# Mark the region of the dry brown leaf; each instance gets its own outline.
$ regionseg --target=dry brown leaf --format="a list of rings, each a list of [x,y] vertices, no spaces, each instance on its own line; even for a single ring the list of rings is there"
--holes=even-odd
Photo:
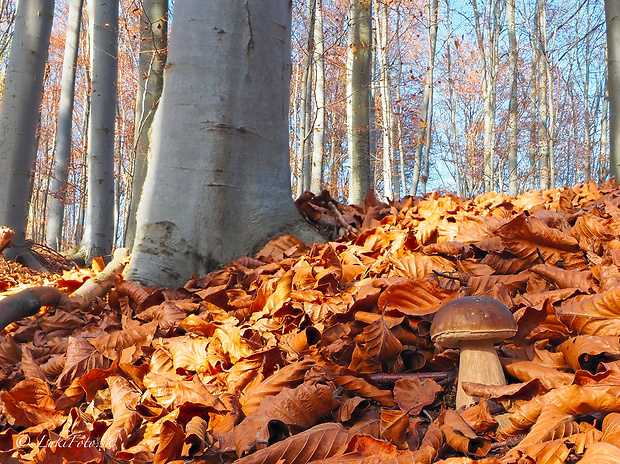
[[[121,351],[125,348],[132,346],[140,346],[149,344],[152,340],[155,332],[158,326],[158,322],[152,322],[140,325],[123,330],[117,331],[89,341],[97,350],[107,358],[111,360],[118,359]]]
[[[485,437],[479,437],[455,410],[447,409],[438,420],[439,426],[445,437],[447,444],[456,451],[469,455],[478,456],[482,457],[487,455],[491,448],[491,443],[489,439]]]
[[[305,429],[314,425],[325,415],[339,406],[340,402],[333,396],[334,388],[328,385],[318,384],[311,386],[302,384],[293,389],[285,388],[277,395],[264,398],[260,405],[235,428],[234,435],[238,457],[258,446],[263,446],[269,443],[276,421],[287,427],[290,426]]]
[[[420,414],[424,407],[433,404],[437,396],[443,389],[438,383],[431,379],[404,378],[396,381],[394,387],[394,400],[402,410],[414,416]]]
[[[380,428],[382,438],[395,445],[400,449],[406,448],[406,436],[409,426],[409,414],[405,411],[392,410],[384,408],[381,409],[381,424]]]
[[[568,366],[576,372],[581,369],[596,373],[599,362],[607,355],[616,358],[620,355],[620,344],[617,336],[613,337],[609,336],[605,337],[601,336],[582,335],[568,339],[556,348],[564,354]]]
[[[515,362],[507,362],[504,366],[507,372],[514,377],[523,382],[528,382],[537,378],[548,390],[571,384],[575,375],[529,361],[517,361]]]
[[[265,397],[274,396],[281,392],[285,388],[293,388],[302,383],[306,372],[314,365],[314,361],[310,358],[304,358],[280,369],[270,376],[258,383],[248,388],[243,394],[240,399],[243,411],[246,416],[252,413],[261,403]]]
[[[385,290],[379,298],[378,305],[380,309],[386,308],[387,311],[393,311],[403,314],[413,316],[422,316],[427,314],[431,314],[437,311],[439,307],[456,296],[456,292],[447,290],[433,280],[423,278],[419,279],[411,279],[401,283],[392,285]]]
[[[464,410],[460,414],[463,419],[472,429],[478,433],[484,433],[495,430],[499,424],[492,415],[487,402],[482,398],[479,403]]]
[[[587,292],[594,288],[597,288],[592,272],[589,270],[579,271],[562,269],[558,267],[547,264],[537,264],[529,269],[530,271],[541,275],[550,280],[560,289],[576,288],[584,292]]]
[[[602,293],[586,297],[574,303],[566,303],[557,310],[560,320],[572,330],[579,332],[580,334],[617,336],[620,331],[620,287],[616,287]]]
[[[366,354],[380,362],[387,362],[395,359],[399,355],[403,348],[402,344],[392,333],[388,328],[384,320],[379,319],[364,328],[363,332],[356,337],[355,341],[364,347]]]
[[[562,441],[549,441],[542,443],[536,443],[522,449],[516,449],[507,455],[504,459],[510,462],[533,462],[537,464],[563,464],[570,454],[570,450]]]
[[[141,420],[140,416],[134,409],[140,398],[140,392],[122,377],[116,376],[112,376],[107,379],[111,392],[112,413],[114,418],[113,422],[101,437],[101,445],[104,450],[113,455],[123,447],[130,435]]]
[[[16,385],[9,391],[0,391],[0,397],[2,408],[2,412],[6,417],[7,421],[13,426],[30,428],[28,427],[43,426],[41,430],[48,428],[54,429],[64,422],[66,417],[62,412],[57,409],[50,389],[46,381],[36,378],[23,380]]]
[[[351,434],[337,424],[327,423],[317,425],[305,431],[274,444],[236,461],[237,464],[276,464],[284,462],[289,463],[297,463],[320,462],[325,459],[343,452],[351,438]]]
[[[612,444],[604,442],[596,442],[587,447],[586,451],[579,461],[579,464],[620,464],[620,448]]]

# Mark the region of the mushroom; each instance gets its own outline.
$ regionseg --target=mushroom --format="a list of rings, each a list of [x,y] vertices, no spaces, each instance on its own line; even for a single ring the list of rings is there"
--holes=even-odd
[[[457,387],[456,408],[466,407],[475,404],[475,398],[466,394],[462,387],[462,382],[473,382],[490,385],[506,385],[506,381],[501,363],[495,349],[494,344],[512,337],[517,333],[517,324],[510,310],[502,303],[491,298],[478,296],[457,298],[445,304],[435,313],[432,323],[430,332],[431,340],[444,348],[460,348],[459,370]]]

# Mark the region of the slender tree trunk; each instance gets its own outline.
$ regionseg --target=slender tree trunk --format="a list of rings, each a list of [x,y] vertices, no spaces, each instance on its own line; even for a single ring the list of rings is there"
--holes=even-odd
[[[71,0],[69,7],[69,13],[67,21],[67,29],[64,53],[60,97],[58,113],[58,122],[55,155],[54,171],[51,183],[51,195],[46,234],[46,244],[55,250],[60,250],[62,243],[62,230],[64,219],[64,210],[66,202],[68,173],[71,150],[73,111],[75,88],[76,67],[79,45],[83,0]]]
[[[149,139],[149,134],[155,112],[160,99],[163,86],[163,72],[166,60],[167,46],[168,0],[143,0],[140,27],[141,34],[140,49],[140,55],[138,61],[138,91],[136,97],[134,148],[134,155],[131,188],[131,198],[127,221],[125,237],[125,243],[128,248],[132,247],[136,231],[136,216],[148,165]]]
[[[452,35],[450,15],[450,4],[448,0],[446,2],[446,16],[447,34],[448,40],[446,46],[447,76],[448,86],[448,101],[450,113],[450,129],[452,141],[449,143],[452,154],[454,169],[454,177],[457,196],[464,197],[464,192],[462,187],[459,157],[460,150],[459,141],[459,136],[456,124],[456,104],[454,96],[454,76],[452,68]]]
[[[620,182],[620,2],[613,0],[605,0],[605,10],[608,59],[608,79],[609,101],[609,111],[610,175],[615,176],[616,182]]]
[[[316,71],[316,80],[315,97],[316,115],[315,119],[312,144],[313,148],[310,190],[316,193],[321,191],[323,183],[323,169],[325,153],[325,71],[324,48],[323,19],[323,13],[322,0],[316,0],[316,8],[314,28],[314,39],[315,43],[314,54],[314,60]]]
[[[0,224],[11,228],[15,233],[11,248],[5,249],[5,256],[10,259],[20,259],[25,264],[32,267],[38,267],[38,263],[25,249],[25,237],[27,225],[28,207],[31,192],[29,187],[33,173],[33,164],[37,150],[37,127],[39,119],[42,91],[54,10],[54,1],[46,0],[31,0],[18,2],[15,23],[15,30],[5,76],[4,94],[0,116]]]
[[[108,0],[104,2],[92,2],[89,7],[89,16],[91,39],[91,70],[92,82],[89,133],[86,226],[81,246],[83,255],[89,260],[97,256],[111,255],[114,237],[114,153],[118,63],[117,59],[118,39],[118,0]]]
[[[363,202],[368,192],[373,187],[373,176],[370,155],[371,151],[370,146],[371,62],[372,22],[371,24],[372,0],[350,0],[350,16],[349,55],[348,59],[349,65],[348,106],[348,144],[350,173],[349,184],[349,203],[355,204]]]
[[[381,96],[383,123],[382,133],[383,135],[383,148],[382,167],[384,186],[384,195],[388,198],[394,198],[393,179],[392,171],[393,161],[393,135],[392,108],[391,89],[388,48],[389,20],[387,4],[378,0],[375,4],[378,16],[377,27],[376,26],[377,38],[376,53],[380,74],[379,84]]]
[[[435,54],[437,31],[437,20],[438,0],[433,0],[429,3],[428,12],[429,62],[423,96],[423,100],[421,109],[420,124],[417,136],[416,150],[414,162],[414,168],[410,193],[411,195],[415,195],[417,191],[422,168],[422,153],[427,139],[426,135],[431,129],[429,126],[429,105],[432,100],[433,84],[433,75]]]
[[[605,78],[603,93],[603,99],[601,115],[601,127],[599,163],[599,170],[598,175],[599,183],[602,183],[608,174],[607,161],[608,163],[608,157],[607,153],[608,149],[608,131],[609,133],[608,122],[609,94],[608,91],[607,78]]]
[[[547,105],[547,76],[546,71],[547,51],[546,47],[547,43],[546,28],[546,0],[537,0],[536,7],[536,19],[538,23],[538,47],[537,51],[538,57],[538,149],[540,172],[540,189],[547,189],[551,187],[550,179],[549,146],[548,118]]]
[[[518,55],[515,25],[515,0],[507,0],[507,23],[509,39],[509,68],[510,90],[509,111],[507,128],[508,146],[509,195],[516,198],[518,191],[517,151],[518,108],[517,82],[518,72],[517,65]]]
[[[153,124],[151,147],[152,156],[138,213],[138,226],[128,278],[152,286],[177,286],[185,284],[193,274],[200,276],[232,260],[256,251],[268,240],[288,232],[307,242],[321,239],[298,212],[291,197],[288,128],[291,50],[290,45],[291,3],[278,0],[247,1],[243,0],[186,0],[176,3],[162,97]]]
[[[316,16],[316,2],[313,0],[309,0],[307,4],[307,38],[306,42],[304,71],[302,79],[301,97],[300,134],[300,141],[298,159],[298,178],[297,197],[310,188],[310,164],[309,160],[310,152],[310,146],[312,131],[312,90],[313,76],[314,36]]]
[[[494,176],[495,142],[496,92],[498,68],[498,50],[499,36],[501,29],[501,22],[502,0],[495,0],[488,2],[484,29],[482,23],[482,19],[477,6],[477,1],[473,0],[473,6],[476,32],[478,43],[478,48],[483,64],[483,75],[482,90],[484,106],[484,146],[483,151],[484,191],[488,192],[494,189]]]

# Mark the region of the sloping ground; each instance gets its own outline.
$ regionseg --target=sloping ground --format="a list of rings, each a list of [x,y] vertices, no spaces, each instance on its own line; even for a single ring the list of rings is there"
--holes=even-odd
[[[435,195],[385,205],[370,196],[363,206],[340,205],[325,194],[300,198],[297,206],[327,234],[345,233],[344,238],[307,249],[291,236],[279,237],[254,257],[242,258],[220,271],[194,278],[182,289],[149,289],[120,280],[105,300],[99,300],[84,310],[56,308],[10,325],[0,336],[0,459],[1,463],[128,462],[254,463],[361,462],[416,463],[457,462],[509,463],[620,462],[620,188],[587,184],[568,189],[528,193],[515,199],[493,193],[471,200]],[[429,337],[430,320],[443,303],[470,294],[488,296],[507,304],[518,322],[518,334],[498,347],[508,378],[509,386],[464,385],[469,393],[483,398],[479,404],[461,412],[454,409],[454,388],[459,352],[434,346]],[[55,284],[70,292],[91,274],[85,270],[66,272]]]

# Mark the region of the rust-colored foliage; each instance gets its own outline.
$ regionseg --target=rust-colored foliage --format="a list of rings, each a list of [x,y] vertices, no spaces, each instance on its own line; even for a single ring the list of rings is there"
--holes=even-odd
[[[307,247],[291,236],[278,237],[255,256],[242,258],[206,276],[195,276],[182,289],[149,289],[121,279],[106,299],[81,308],[58,307],[12,324],[0,335],[0,459],[4,462],[126,462],[267,463],[350,462],[426,463],[449,462],[517,463],[616,462],[620,443],[620,228],[620,191],[612,185],[588,184],[572,188],[529,193],[516,198],[489,194],[471,201],[436,194],[384,204],[371,195],[363,205],[323,207],[308,194],[297,203],[318,224],[347,222],[345,238]],[[499,343],[498,352],[507,375],[508,385],[462,384],[466,392],[483,400],[463,412],[454,410],[454,382],[458,367],[458,350],[443,349],[430,342],[429,331],[434,312],[446,301],[469,295],[491,296],[508,305],[518,323],[517,336]],[[73,292],[97,270],[66,272],[54,285]]]

